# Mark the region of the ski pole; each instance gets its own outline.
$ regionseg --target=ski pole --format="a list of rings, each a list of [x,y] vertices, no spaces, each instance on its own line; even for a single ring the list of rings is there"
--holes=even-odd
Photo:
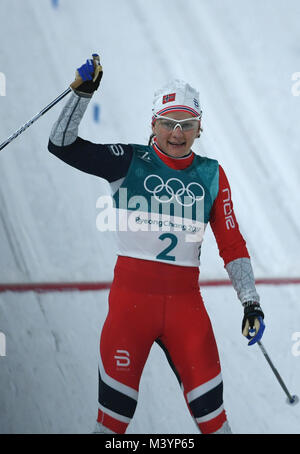
[[[16,138],[21,134],[35,122],[43,115],[47,112],[60,101],[71,91],[71,88],[68,88],[49,104],[32,118],[4,141],[4,142],[0,144],[0,151],[3,149]]]
[[[297,395],[291,395],[286,386],[280,375],[272,362],[265,348],[261,342],[262,341],[257,342],[263,354],[271,368],[277,379],[280,385],[284,391],[287,396],[287,403],[294,405],[298,403],[299,399]]]
[[[71,90],[77,88],[83,83],[83,79],[78,75],[74,82],[70,86],[70,87],[63,92],[49,104],[26,123],[22,126],[2,143],[0,145],[0,151],[6,147],[10,143],[21,134],[35,122],[43,115],[64,98],[67,94],[71,92]],[[93,57],[94,65],[100,65],[100,60],[98,55],[94,53]]]

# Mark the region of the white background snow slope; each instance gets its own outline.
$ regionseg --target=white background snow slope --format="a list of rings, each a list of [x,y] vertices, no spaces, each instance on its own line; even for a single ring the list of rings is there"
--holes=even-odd
[[[153,92],[170,78],[182,78],[199,89],[203,113],[203,135],[194,148],[196,152],[219,160],[228,175],[237,217],[249,248],[256,277],[300,277],[299,177],[300,169],[300,96],[294,96],[300,89],[291,77],[300,70],[300,2],[296,0],[142,0],[85,0],[59,0],[57,9],[50,0],[1,0],[0,31],[0,71],[6,79],[6,96],[0,96],[0,142],[7,137],[65,89],[73,79],[75,71],[93,52],[99,52],[104,69],[103,80],[82,121],[79,135],[92,141],[104,143],[146,143],[149,135]],[[96,199],[109,189],[104,181],[77,171],[58,160],[47,152],[49,132],[63,105],[64,100],[0,153],[0,282],[108,281],[112,279],[115,259],[114,233],[100,233],[96,228]],[[0,357],[0,433],[91,433],[97,413],[97,355],[100,330],[106,314],[108,292],[41,293],[0,293],[0,331],[6,335],[6,356]],[[232,287],[202,288],[206,306],[212,320],[220,352],[224,382],[224,401],[233,432],[255,434],[300,433],[300,405],[291,407],[286,404],[284,394],[257,346],[249,347],[240,332],[242,309]],[[127,433],[196,433],[176,380],[159,348],[153,346],[142,377],[138,407]],[[266,323],[264,344],[291,391],[300,394],[300,359],[293,335],[300,332],[300,286],[258,286]],[[201,269],[201,279],[227,278],[212,233],[208,228],[204,242]],[[100,123],[94,122],[94,105],[100,105]]]

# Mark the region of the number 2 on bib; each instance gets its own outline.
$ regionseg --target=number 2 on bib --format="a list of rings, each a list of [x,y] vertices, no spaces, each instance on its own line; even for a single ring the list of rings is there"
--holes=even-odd
[[[170,244],[161,252],[156,256],[156,259],[161,260],[175,261],[176,260],[175,256],[171,255],[168,255],[170,251],[172,251],[176,246],[178,242],[178,241],[177,237],[173,234],[169,233],[165,233],[161,235],[160,234],[159,238],[162,242],[166,239],[167,239],[171,240]]]

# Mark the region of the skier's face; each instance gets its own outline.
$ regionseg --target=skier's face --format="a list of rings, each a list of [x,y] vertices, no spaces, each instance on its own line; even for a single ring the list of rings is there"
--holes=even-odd
[[[178,126],[170,130],[164,126],[164,122],[158,118],[152,127],[153,132],[156,137],[158,146],[167,154],[173,157],[181,157],[189,153],[190,150],[196,137],[198,137],[200,129],[200,121],[196,121],[196,127],[192,129],[188,130],[183,129]],[[165,115],[166,117],[171,118],[175,120],[185,120],[190,118],[192,119],[194,118],[191,113],[185,112],[173,112]]]

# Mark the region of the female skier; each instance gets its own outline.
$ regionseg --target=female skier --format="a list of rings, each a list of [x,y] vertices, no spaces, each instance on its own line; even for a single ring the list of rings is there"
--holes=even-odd
[[[112,184],[114,206],[118,215],[119,250],[109,297],[109,311],[101,332],[99,354],[99,401],[96,433],[125,433],[136,409],[140,378],[151,347],[155,341],[162,347],[181,385],[190,412],[202,434],[231,433],[223,404],[223,384],[217,347],[210,320],[204,306],[199,287],[199,260],[205,227],[210,223],[225,267],[244,309],[242,332],[251,345],[261,339],[264,329],[264,315],[259,303],[249,254],[234,213],[229,184],[223,169],[218,161],[197,155],[192,151],[193,141],[201,135],[201,110],[198,92],[185,82],[175,79],[155,93],[153,105],[152,134],[148,145],[120,144],[95,144],[78,137],[78,127],[94,92],[98,89],[103,73],[97,54],[76,70],[76,82],[82,82],[68,100],[50,134],[49,151],[68,164],[90,174],[103,178]]]

